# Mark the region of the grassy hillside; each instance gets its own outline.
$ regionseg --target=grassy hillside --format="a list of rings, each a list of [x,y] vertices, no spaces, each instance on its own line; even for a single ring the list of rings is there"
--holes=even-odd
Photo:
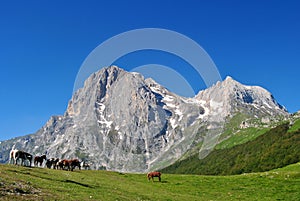
[[[206,158],[199,160],[198,153],[184,160],[180,161],[162,170],[165,172],[183,174],[181,173],[194,174],[221,175],[240,174],[250,172],[255,172],[266,171],[277,168],[283,167],[289,164],[295,163],[300,161],[300,130],[294,131],[289,129],[289,125],[287,123],[276,127],[268,131],[264,134],[251,141],[246,142],[246,143],[222,150],[218,149],[213,151]]]
[[[162,173],[162,182],[147,182],[145,174],[125,174],[113,172],[101,171],[81,171],[77,170],[73,172],[39,168],[18,167],[11,165],[0,165],[0,200],[86,200],[190,200],[275,200],[297,200],[300,196],[300,164],[296,164],[286,168],[264,173],[249,174],[234,176],[210,176],[188,175],[171,175]]]
[[[290,128],[288,132],[292,132],[296,131],[300,129],[300,119],[296,119],[292,126]]]
[[[269,130],[271,129],[267,128],[260,128],[248,127],[250,128],[241,129],[229,138],[230,139],[225,140],[217,145],[216,145],[215,149],[224,149],[231,148],[237,145],[243,144],[249,141],[253,140],[259,136],[264,134],[265,133]]]

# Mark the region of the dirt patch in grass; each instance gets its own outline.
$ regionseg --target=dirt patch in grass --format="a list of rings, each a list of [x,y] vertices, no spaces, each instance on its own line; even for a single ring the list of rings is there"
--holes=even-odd
[[[42,194],[42,191],[39,189],[33,187],[30,182],[15,182],[17,181],[12,182],[0,181],[0,200],[39,200],[39,196],[43,195]]]

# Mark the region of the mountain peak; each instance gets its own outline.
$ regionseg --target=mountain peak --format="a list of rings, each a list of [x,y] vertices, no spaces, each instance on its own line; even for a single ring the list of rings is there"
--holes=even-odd
[[[234,113],[232,112],[238,110],[243,107],[245,111],[253,107],[252,111],[256,111],[262,115],[286,114],[287,112],[285,108],[278,104],[270,92],[263,88],[258,86],[250,86],[244,85],[229,76],[228,75],[223,82],[219,82],[206,90],[200,91],[196,97],[196,99],[201,100],[207,103],[206,107],[214,108],[216,112],[222,111],[221,116],[225,117],[229,114]],[[220,108],[215,107],[211,107],[216,105],[220,105]]]
[[[229,85],[234,86],[238,85],[241,86],[242,84],[236,80],[231,77],[232,76],[227,76],[223,82],[220,82],[224,85],[228,85],[227,86]]]
[[[230,76],[226,76],[225,80],[229,81],[233,81],[234,79]]]

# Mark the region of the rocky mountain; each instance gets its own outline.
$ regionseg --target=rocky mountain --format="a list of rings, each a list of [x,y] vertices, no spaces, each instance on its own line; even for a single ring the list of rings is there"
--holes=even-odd
[[[84,87],[78,90],[69,102],[67,110],[63,116],[54,116],[39,130],[34,134],[1,142],[0,162],[7,162],[10,149],[14,144],[18,149],[22,149],[34,154],[46,153],[48,157],[71,158],[75,157],[90,162],[95,169],[104,169],[126,172],[143,172],[167,166],[173,163],[194,147],[198,147],[202,158],[208,155],[215,145],[220,142],[220,137],[228,120],[239,113],[245,114],[241,122],[249,124],[253,118],[267,124],[289,115],[285,108],[278,104],[270,93],[261,87],[245,86],[227,76],[225,81],[216,83],[214,86],[202,91],[194,98],[181,97],[171,92],[151,79],[145,79],[140,74],[127,72],[115,66],[111,66],[93,74],[85,81]]]

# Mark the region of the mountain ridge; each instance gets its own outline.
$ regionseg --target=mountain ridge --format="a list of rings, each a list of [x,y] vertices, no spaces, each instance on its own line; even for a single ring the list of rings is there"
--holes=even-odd
[[[201,91],[193,98],[187,98],[179,96],[171,92],[151,79],[146,79],[140,74],[127,72],[115,66],[110,66],[92,74],[85,82],[84,86],[75,93],[69,102],[65,115],[51,117],[47,123],[34,134],[18,138],[15,142],[7,140],[6,146],[2,146],[0,161],[5,163],[8,159],[7,154],[14,142],[19,149],[27,150],[35,154],[45,153],[50,156],[62,158],[77,157],[83,160],[91,161],[96,169],[104,168],[124,172],[143,172],[168,166],[180,158],[195,145],[202,143],[199,156],[204,158],[211,152],[215,145],[219,143],[219,139],[223,132],[226,122],[238,112],[247,114],[248,120],[254,118],[259,119],[264,118],[268,121],[277,121],[278,117],[285,117],[289,115],[285,108],[278,104],[271,94],[262,88],[243,85],[229,77],[209,88]]]

